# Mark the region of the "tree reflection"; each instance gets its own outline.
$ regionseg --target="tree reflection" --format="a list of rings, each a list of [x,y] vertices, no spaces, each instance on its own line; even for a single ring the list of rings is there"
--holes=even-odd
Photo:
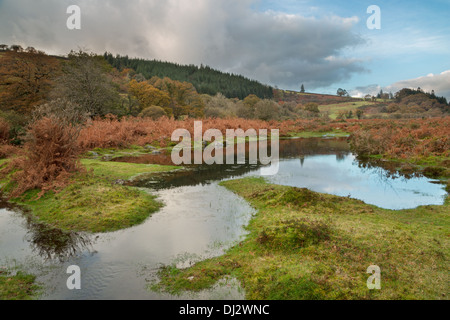
[[[29,214],[25,213],[26,219],[26,224],[28,231],[24,239],[31,244],[30,245],[33,251],[46,260],[58,260],[62,262],[66,261],[70,258],[73,257],[86,250],[90,251],[93,243],[92,236],[84,233],[65,231],[55,228],[43,223],[37,223]]]
[[[365,158],[361,157],[357,157],[355,161],[357,162],[358,167],[366,171],[370,171],[375,172],[384,180],[389,179],[393,179],[393,180],[401,178],[407,180],[414,178],[422,178],[423,174],[414,170],[414,169],[407,165],[403,164],[399,164],[398,162],[388,161],[377,159]]]

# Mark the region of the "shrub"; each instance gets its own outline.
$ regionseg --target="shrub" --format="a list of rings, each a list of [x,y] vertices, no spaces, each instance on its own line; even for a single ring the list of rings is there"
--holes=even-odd
[[[7,121],[3,120],[5,119],[0,118],[0,143],[3,144],[8,143],[10,138],[10,126]]]
[[[148,117],[154,119],[152,120],[156,120],[164,116],[168,116],[167,115],[163,108],[162,108],[158,106],[151,106],[146,108],[140,113],[139,117]]]
[[[28,129],[25,146],[22,156],[12,160],[7,167],[3,170],[3,174],[11,171],[17,169],[10,179],[16,184],[9,197],[17,197],[32,189],[40,189],[39,197],[49,190],[57,191],[68,183],[68,178],[79,169],[78,160],[78,149],[77,144],[78,128],[71,125],[66,125],[55,117],[45,117],[32,123]]]

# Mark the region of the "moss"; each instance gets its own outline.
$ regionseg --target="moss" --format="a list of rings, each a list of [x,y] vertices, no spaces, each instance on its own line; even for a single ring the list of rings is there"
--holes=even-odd
[[[448,217],[450,203],[448,199],[443,206],[426,206],[413,209],[396,211],[381,209],[357,200],[312,192],[296,188],[267,184],[262,178],[247,178],[223,182],[222,185],[246,199],[258,211],[247,227],[248,234],[245,239],[230,249],[222,256],[202,261],[187,269],[178,269],[171,265],[160,272],[160,282],[152,285],[153,289],[178,293],[184,290],[201,290],[209,287],[225,276],[237,278],[245,289],[247,299],[286,299],[291,300],[308,299],[446,299],[449,248],[448,243],[448,232],[450,225]],[[372,265],[379,265],[382,271],[382,290],[369,291],[367,287],[367,268]]]

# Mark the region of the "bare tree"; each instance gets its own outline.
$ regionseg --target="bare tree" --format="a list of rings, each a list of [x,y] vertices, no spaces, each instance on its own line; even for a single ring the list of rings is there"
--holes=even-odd
[[[64,98],[73,102],[81,107],[84,112],[88,112],[93,116],[104,115],[113,111],[119,104],[119,94],[114,88],[112,82],[107,76],[108,67],[106,62],[103,58],[93,54],[89,54],[80,50],[79,52],[70,52],[69,59],[63,67],[63,74],[58,80],[53,95],[56,98]]]

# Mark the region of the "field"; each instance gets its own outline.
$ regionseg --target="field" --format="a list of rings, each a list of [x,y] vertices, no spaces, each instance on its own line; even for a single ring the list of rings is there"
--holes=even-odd
[[[328,113],[330,118],[334,120],[338,118],[339,114],[342,112],[347,112],[351,111],[353,112],[353,116],[356,117],[356,110],[361,107],[374,104],[373,102],[363,101],[356,101],[352,102],[347,102],[324,105],[320,105],[318,109],[322,112]]]
[[[153,284],[151,288],[176,294],[187,290],[196,291],[208,288],[221,279],[229,277],[237,278],[245,288],[247,300],[279,300],[392,299],[396,300],[411,299],[446,299],[448,266],[445,257],[449,255],[448,231],[450,226],[448,218],[449,200],[442,206],[428,206],[410,210],[391,211],[372,206],[357,200],[317,193],[304,189],[268,184],[260,178],[246,178],[222,183],[225,187],[246,199],[258,212],[247,228],[249,234],[244,240],[232,248],[223,256],[206,260],[186,269],[179,269],[172,265],[162,268],[160,272],[161,282]],[[367,291],[367,267],[376,263],[383,271],[383,290]]]
[[[306,104],[312,102],[321,105],[336,104],[350,102],[359,102],[363,99],[347,97],[341,97],[336,95],[332,95],[312,93],[302,93],[293,91],[279,90],[275,90],[275,99],[281,100],[287,102],[295,102],[299,104]]]

